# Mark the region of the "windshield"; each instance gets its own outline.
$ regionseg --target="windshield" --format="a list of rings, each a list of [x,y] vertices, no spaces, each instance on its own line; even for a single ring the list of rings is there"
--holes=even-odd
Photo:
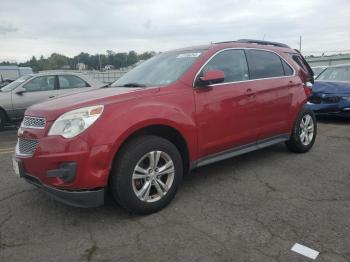
[[[317,80],[334,81],[350,81],[350,66],[345,66],[343,67],[338,67],[328,68],[321,73],[317,78]]]
[[[315,68],[312,68],[313,71],[316,77],[318,75],[324,70],[325,70],[326,67],[314,67]]]
[[[153,86],[160,86],[167,85],[174,82],[182,76],[196,60],[201,54],[202,50],[183,51],[169,52],[158,55],[144,62],[127,73],[110,86],[118,86],[137,87],[144,86],[142,87]]]
[[[31,78],[33,76],[27,75],[25,76],[23,76],[10,83],[2,88],[1,89],[2,92],[7,92],[11,91],[17,87],[22,83]]]

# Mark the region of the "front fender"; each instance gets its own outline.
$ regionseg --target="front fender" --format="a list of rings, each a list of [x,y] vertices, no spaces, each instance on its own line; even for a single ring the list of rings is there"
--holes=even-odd
[[[197,155],[197,140],[195,118],[195,109],[192,89],[184,92],[174,92],[161,95],[157,95],[154,97],[147,97],[147,101],[142,101],[142,98],[114,105],[110,105],[105,108],[104,117],[100,119],[101,123],[94,126],[93,137],[90,138],[95,140],[95,144],[101,145],[104,144],[112,144],[112,149],[111,156],[109,160],[112,166],[113,159],[120,147],[127,138],[139,130],[149,126],[160,125],[171,127],[181,134],[186,142],[189,151],[190,161],[196,159]],[[97,134],[103,133],[103,136]]]

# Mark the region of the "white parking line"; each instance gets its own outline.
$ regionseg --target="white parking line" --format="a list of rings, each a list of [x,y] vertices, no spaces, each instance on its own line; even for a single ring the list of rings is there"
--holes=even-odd
[[[0,151],[4,151],[13,150],[14,148],[15,147],[10,147],[8,148],[0,148]]]
[[[319,254],[319,252],[317,251],[302,245],[297,243],[295,243],[291,250],[302,255],[315,260]]]

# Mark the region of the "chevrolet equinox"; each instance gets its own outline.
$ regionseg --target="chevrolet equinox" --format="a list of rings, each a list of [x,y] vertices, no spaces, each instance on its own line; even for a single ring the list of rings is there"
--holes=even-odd
[[[284,142],[290,151],[301,153],[307,152],[315,142],[317,128],[314,113],[304,106],[312,91],[313,73],[303,56],[297,51],[284,44],[257,40],[240,40],[180,49],[160,54],[144,62],[130,71],[107,88],[96,90],[82,91],[76,94],[61,96],[28,108],[19,130],[16,151],[13,161],[15,173],[61,202],[78,207],[94,207],[103,204],[107,188],[118,203],[131,213],[144,214],[155,212],[166,206],[174,197],[183,175],[193,169],[278,143]]]

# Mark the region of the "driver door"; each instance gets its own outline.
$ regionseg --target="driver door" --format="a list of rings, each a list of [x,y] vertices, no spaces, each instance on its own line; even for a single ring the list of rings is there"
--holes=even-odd
[[[225,78],[222,83],[210,85],[205,87],[196,87],[194,92],[196,107],[196,118],[198,129],[198,141],[200,158],[226,150],[253,143],[257,140],[260,130],[257,119],[256,108],[256,97],[253,82],[249,81],[249,72],[244,50],[234,49],[229,49],[217,53],[204,67],[199,76],[203,75],[205,70],[220,70],[224,72]]]

